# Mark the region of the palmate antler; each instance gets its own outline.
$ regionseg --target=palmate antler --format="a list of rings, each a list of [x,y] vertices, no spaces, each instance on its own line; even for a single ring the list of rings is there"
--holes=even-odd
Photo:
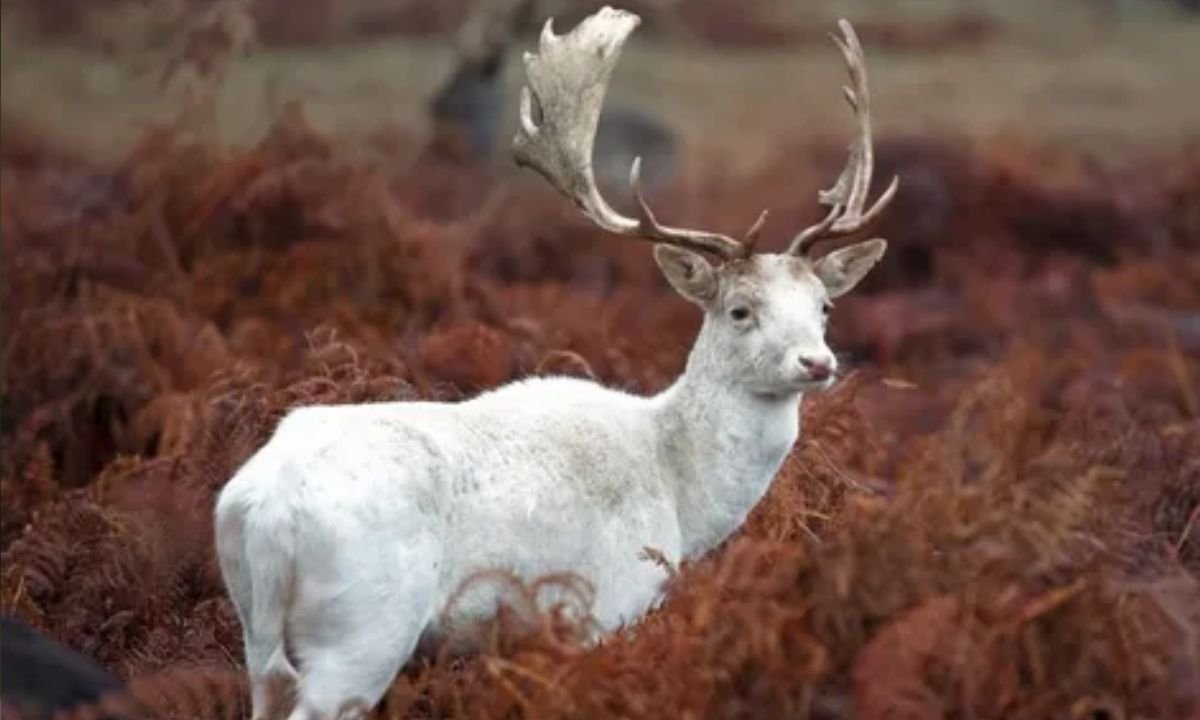
[[[521,91],[520,128],[512,144],[517,164],[537,170],[597,225],[616,234],[713,253],[725,258],[747,257],[765,218],[765,211],[741,241],[716,233],[660,225],[645,202],[640,186],[640,158],[632,164],[630,183],[639,210],[637,219],[623,216],[606,203],[596,186],[591,160],[597,125],[607,86],[625,40],[641,21],[637,15],[607,6],[587,18],[568,34],[560,37],[553,32],[553,19],[547,21],[541,34],[538,54],[526,53],[524,57],[527,84]]]
[[[616,234],[715,254],[725,259],[749,257],[768,213],[764,210],[741,240],[718,233],[660,225],[647,204],[640,186],[640,157],[632,164],[630,182],[639,217],[629,218],[611,208],[597,190],[592,165],[594,141],[605,92],[624,42],[641,21],[634,13],[605,6],[564,36],[554,34],[552,18],[544,24],[537,54],[525,52],[526,85],[521,92],[520,128],[512,144],[517,165],[535,169],[598,226]],[[788,252],[806,256],[817,239],[839,237],[861,229],[878,216],[894,194],[897,180],[865,215],[861,213],[870,181],[872,160],[867,89],[860,45],[848,23],[840,22],[847,41],[836,39],[850,68],[854,88],[845,92],[859,120],[860,130],[847,165],[834,187],[818,195],[821,202],[832,207],[826,219],[796,236]]]

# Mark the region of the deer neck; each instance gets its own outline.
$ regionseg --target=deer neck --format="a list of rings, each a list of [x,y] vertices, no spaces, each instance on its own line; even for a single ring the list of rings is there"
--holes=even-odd
[[[676,500],[682,535],[683,557],[699,556],[722,542],[740,526],[765,493],[799,434],[800,393],[769,396],[754,393],[724,377],[719,362],[709,362],[700,339],[692,352],[685,372],[675,383],[655,398],[655,416],[660,464]]]

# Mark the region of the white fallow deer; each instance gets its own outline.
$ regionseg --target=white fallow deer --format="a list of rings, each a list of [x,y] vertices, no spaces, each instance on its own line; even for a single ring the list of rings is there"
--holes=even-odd
[[[857,232],[878,216],[895,192],[897,180],[864,212],[872,168],[867,79],[860,45],[848,22],[837,39],[853,80],[845,93],[859,125],[846,167],[834,186],[817,197],[830,210],[822,221],[798,234],[782,254],[756,254],[751,250],[765,213],[743,239],[659,224],[641,197],[636,161],[630,177],[639,217],[622,217],[598,194],[590,156],[604,93],[623,44],[641,19],[606,6],[561,37],[546,22],[537,54],[526,53],[519,130],[513,145],[518,164],[535,169],[595,224],[615,234],[654,242],[654,257],[673,289],[703,310],[704,320],[681,377],[659,394],[642,397],[570,377],[528,378],[457,403],[403,402],[301,408],[288,413],[269,442],[247,461],[223,490],[216,505],[216,539],[220,566],[243,628],[255,719],[289,710],[291,720],[339,717],[346,708],[373,708],[413,652],[445,637],[448,624],[483,619],[496,612],[495,598],[465,605],[454,618],[443,612],[451,595],[471,576],[494,568],[527,580],[565,571],[587,579],[595,590],[592,611],[601,636],[641,616],[661,598],[666,569],[646,559],[645,548],[655,548],[672,564],[704,554],[735,532],[764,494],[798,437],[801,396],[832,384],[838,365],[824,338],[829,303],[855,286],[885,252],[886,241],[874,238],[818,257],[811,251],[818,240]]]

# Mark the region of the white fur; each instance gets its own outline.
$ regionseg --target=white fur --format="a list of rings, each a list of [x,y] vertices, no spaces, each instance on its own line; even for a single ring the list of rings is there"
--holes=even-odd
[[[594,615],[605,633],[637,619],[659,599],[665,570],[638,555],[649,545],[673,563],[705,553],[736,530],[765,492],[798,435],[800,394],[832,381],[809,381],[798,357],[833,358],[824,340],[825,285],[806,260],[766,254],[715,269],[693,252],[659,247],[655,255],[671,283],[705,310],[705,319],[682,376],[662,393],[644,398],[568,377],[525,379],[458,403],[406,402],[298,408],[286,417],[268,443],[243,466],[221,493],[216,508],[217,546],[224,575],[243,625],[256,719],[267,716],[280,682],[298,686],[294,719],[331,717],[349,701],[371,708],[421,641],[437,643],[445,602],[469,575],[489,569],[509,570],[526,580],[565,570],[585,577],[595,588]],[[475,595],[451,621],[482,619],[494,612],[496,596]],[[754,308],[749,319],[734,320],[729,313],[741,305]]]

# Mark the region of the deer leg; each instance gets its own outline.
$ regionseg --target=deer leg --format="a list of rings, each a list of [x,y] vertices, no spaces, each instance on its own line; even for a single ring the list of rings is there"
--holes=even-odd
[[[301,669],[295,709],[288,720],[337,720],[362,717],[380,702],[395,676],[414,651],[421,634],[432,618],[441,548],[432,531],[416,530],[397,539],[394,527],[359,527],[350,531],[356,537],[331,545],[320,558],[307,557],[320,565],[311,572],[299,571],[297,600],[289,625],[294,631],[291,640]]]

